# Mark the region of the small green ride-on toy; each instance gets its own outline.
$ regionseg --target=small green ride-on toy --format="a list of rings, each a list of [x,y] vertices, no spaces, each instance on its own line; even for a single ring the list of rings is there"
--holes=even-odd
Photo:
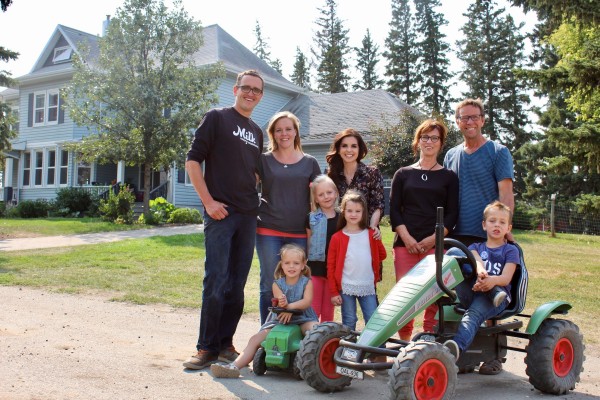
[[[300,372],[296,365],[296,354],[300,347],[300,343],[304,337],[298,324],[277,324],[271,330],[256,353],[253,360],[253,372],[257,375],[264,375],[267,370],[288,371],[292,372],[295,377],[300,378]],[[270,307],[269,309],[272,313],[277,314],[284,312],[291,312],[292,314],[301,313],[301,311],[288,309],[277,307]]]
[[[353,331],[336,322],[325,322],[311,329],[302,341],[297,356],[297,362],[304,380],[316,390],[328,393],[342,390],[354,380],[362,380],[366,370],[388,370],[389,399],[450,399],[454,395],[458,372],[472,372],[480,363],[495,360],[506,361],[507,350],[525,353],[526,372],[532,385],[543,393],[564,394],[573,389],[579,380],[585,358],[583,339],[578,327],[569,320],[551,318],[557,314],[566,314],[572,306],[564,301],[551,301],[540,306],[530,315],[522,314],[525,305],[528,277],[521,248],[521,262],[512,279],[511,302],[503,312],[492,320],[490,326],[480,327],[471,346],[461,354],[457,362],[443,343],[454,336],[463,313],[452,290],[465,279],[460,264],[467,262],[472,266],[476,265],[474,257],[464,244],[455,240],[443,238],[443,208],[438,208],[436,228],[436,255],[428,256],[414,267],[392,288],[361,332]],[[439,306],[437,330],[434,334],[417,334],[410,342],[392,338],[398,330],[434,302]],[[444,245],[460,248],[467,257],[443,255]],[[394,361],[369,363],[366,358],[383,354]],[[507,337],[522,339],[528,342],[524,348],[508,344]],[[523,319],[528,319],[525,330]]]

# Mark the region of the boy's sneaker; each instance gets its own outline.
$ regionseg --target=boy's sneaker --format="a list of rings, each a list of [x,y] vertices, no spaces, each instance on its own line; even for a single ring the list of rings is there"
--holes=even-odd
[[[499,307],[502,303],[507,297],[507,293],[503,290],[498,290],[498,291],[494,297],[493,299],[493,303],[494,307]]]
[[[240,376],[240,372],[238,368],[232,363],[230,364],[213,364],[209,367],[214,377],[219,378],[237,378]]]
[[[460,350],[457,344],[454,340],[448,340],[444,342],[443,346],[447,348],[450,353],[454,356],[455,360],[455,362],[458,361]]]
[[[200,350],[183,363],[183,366],[188,369],[199,370],[203,369],[210,365],[216,361],[218,357],[207,350]]]
[[[233,345],[227,348],[222,350],[221,350],[218,356],[218,360],[222,362],[230,363],[235,361],[239,355],[239,351],[238,353]]]

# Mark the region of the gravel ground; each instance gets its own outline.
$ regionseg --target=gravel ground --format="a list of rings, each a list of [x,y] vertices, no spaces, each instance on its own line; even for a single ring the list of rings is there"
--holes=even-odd
[[[142,306],[110,301],[106,296],[60,294],[36,289],[0,286],[0,301],[2,305],[0,316],[0,399],[245,399],[262,399],[266,396],[276,396],[287,400],[304,399],[374,399],[387,398],[387,376],[370,374],[362,381],[356,381],[342,392],[323,395],[287,374],[269,372],[264,376],[254,376],[247,368],[242,371],[242,380],[214,380],[207,370],[190,372],[182,369],[182,362],[194,352],[198,326],[198,310],[178,309],[161,305]],[[485,391],[485,399],[526,399],[548,397],[533,389],[524,372],[523,354],[510,351],[505,372],[496,376],[483,376],[476,373],[460,375],[455,397],[462,399],[480,399]],[[600,360],[597,349],[588,348],[584,371],[576,390],[560,399],[600,399]],[[240,349],[259,325],[258,315],[245,315],[240,324],[234,343]]]

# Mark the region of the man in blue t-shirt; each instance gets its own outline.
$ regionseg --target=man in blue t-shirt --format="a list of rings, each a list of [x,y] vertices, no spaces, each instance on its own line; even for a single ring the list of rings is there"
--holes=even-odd
[[[454,171],[459,176],[459,213],[457,223],[453,231],[452,237],[468,246],[473,243],[480,242],[486,240],[486,235],[482,228],[481,216],[486,206],[495,200],[499,200],[514,212],[514,199],[513,186],[514,172],[512,156],[506,147],[483,136],[482,129],[485,123],[485,114],[482,100],[468,98],[459,103],[456,108],[455,115],[457,125],[463,135],[464,142],[450,149],[444,157],[444,167]],[[483,363],[480,369],[480,373],[487,374],[496,374],[502,372],[502,363],[498,360],[494,360],[488,363]],[[512,233],[508,232],[505,237],[509,241],[513,241]]]

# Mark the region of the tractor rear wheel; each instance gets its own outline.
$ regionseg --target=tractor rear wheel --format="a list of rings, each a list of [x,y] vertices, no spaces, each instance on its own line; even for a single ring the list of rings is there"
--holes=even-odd
[[[580,381],[580,374],[583,370],[583,363],[585,359],[583,338],[577,325],[568,320],[554,319],[546,319],[530,339],[526,349],[527,354],[525,358],[526,368],[526,373],[529,377],[529,382],[537,389],[543,392],[558,395],[562,395],[575,388],[576,383]]]
[[[307,333],[301,343],[300,348],[296,356],[298,358],[297,362],[302,372],[302,377],[310,386],[319,391],[329,393],[342,390],[345,386],[349,386],[352,378],[336,373],[336,365],[333,358],[335,352],[338,348],[340,339],[352,333],[349,328],[338,323],[332,322],[326,322],[316,326]]]
[[[458,369],[455,363],[455,359],[443,345],[435,342],[420,341],[412,343],[401,349],[393,364],[388,384],[390,389],[390,399],[396,400],[445,399],[452,399],[456,386]]]
[[[266,352],[264,348],[260,347],[255,354],[255,355],[253,359],[253,371],[255,375],[264,375],[267,370],[266,361]]]

